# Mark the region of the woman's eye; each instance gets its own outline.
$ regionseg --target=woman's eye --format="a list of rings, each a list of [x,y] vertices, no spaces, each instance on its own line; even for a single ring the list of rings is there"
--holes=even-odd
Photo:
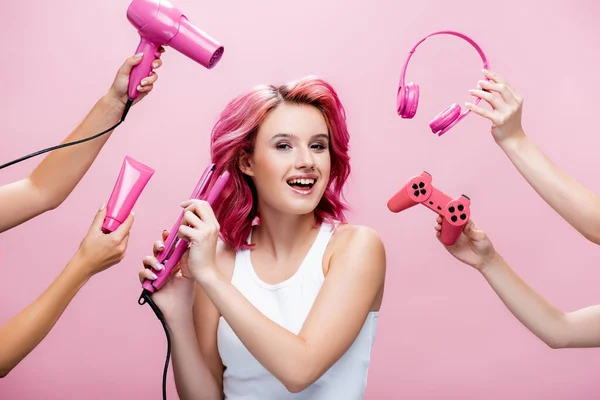
[[[325,144],[318,142],[320,143],[315,143],[310,147],[313,149],[319,150],[323,150],[327,149],[327,146]]]
[[[279,150],[286,150],[292,147],[289,144],[285,143],[280,143],[276,145],[276,148]]]

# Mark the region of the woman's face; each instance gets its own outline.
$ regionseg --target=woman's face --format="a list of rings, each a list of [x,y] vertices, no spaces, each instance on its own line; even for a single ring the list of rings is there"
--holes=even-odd
[[[317,207],[329,182],[330,170],[329,135],[325,119],[319,110],[313,106],[282,103],[270,113],[259,128],[255,142],[254,153],[242,164],[242,171],[253,178],[258,193],[260,208],[268,207],[284,213],[300,215],[311,213]]]

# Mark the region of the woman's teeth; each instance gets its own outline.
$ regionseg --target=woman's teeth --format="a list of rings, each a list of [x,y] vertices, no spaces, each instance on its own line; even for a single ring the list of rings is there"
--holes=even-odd
[[[290,186],[309,187],[309,188],[313,186],[315,182],[315,179],[292,179],[287,181],[287,182]]]

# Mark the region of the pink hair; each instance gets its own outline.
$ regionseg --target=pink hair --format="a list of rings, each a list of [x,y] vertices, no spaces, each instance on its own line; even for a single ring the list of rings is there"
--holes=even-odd
[[[331,167],[330,179],[325,192],[315,211],[317,222],[327,221],[331,223],[335,221],[346,222],[345,212],[348,208],[343,199],[342,189],[350,173],[349,154],[349,134],[347,128],[345,111],[334,89],[324,80],[313,77],[308,77],[276,87],[272,85],[262,85],[232,100],[220,115],[212,131],[211,138],[211,159],[217,166],[214,176],[220,175],[226,169],[231,175],[228,185],[224,189],[214,208],[215,214],[219,222],[221,239],[236,250],[249,248],[247,238],[258,214],[256,189],[251,179],[240,171],[238,164],[240,157],[244,154],[251,155],[258,129],[269,113],[282,103],[311,105],[320,110],[323,115],[329,130]]]

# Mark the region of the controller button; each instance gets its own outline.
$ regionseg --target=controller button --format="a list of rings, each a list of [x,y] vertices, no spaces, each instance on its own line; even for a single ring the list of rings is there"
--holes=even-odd
[[[415,182],[412,186],[412,189],[416,190],[417,188],[418,190],[418,187],[416,183]]]
[[[462,195],[462,196],[468,199],[469,201],[470,199],[467,195],[463,194]]]
[[[464,210],[464,206],[461,204],[457,206],[458,210],[462,212]]]
[[[426,190],[425,189],[421,189],[420,193],[421,191],[421,194],[425,195],[426,194]]]
[[[417,190],[414,192],[414,196],[418,197],[419,195],[419,191]]]
[[[455,210],[454,206],[450,206],[448,210],[450,213],[454,213],[455,211]]]
[[[428,204],[433,205],[433,202],[431,201],[428,202],[430,203]]]
[[[456,222],[458,218],[454,215],[451,217],[452,222]]]
[[[465,220],[466,218],[466,213],[465,215],[464,213],[460,215],[461,220]]]
[[[419,188],[422,188],[426,185],[422,182],[419,183]]]
[[[437,206],[437,209],[441,211],[443,209],[439,206]]]

